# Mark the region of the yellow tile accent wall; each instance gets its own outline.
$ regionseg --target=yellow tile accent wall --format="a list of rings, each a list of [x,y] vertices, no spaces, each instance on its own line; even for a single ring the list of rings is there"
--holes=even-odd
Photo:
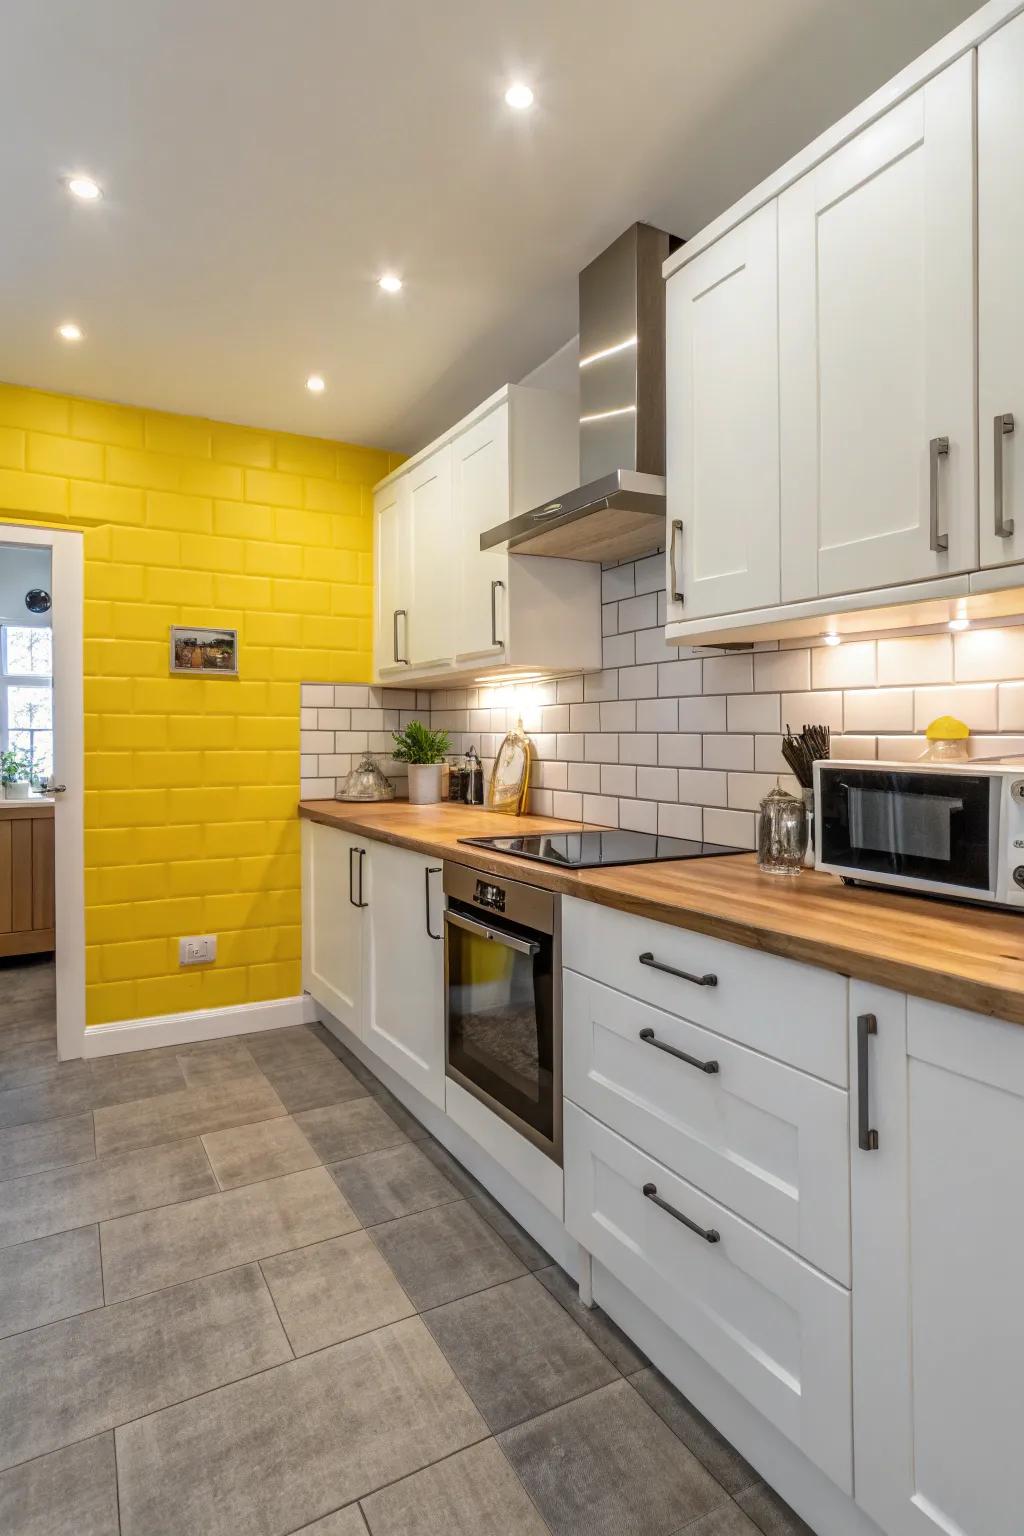
[[[90,1024],[296,995],[300,989],[300,870],[298,824],[300,680],[367,682],[371,676],[372,484],[400,462],[399,457],[370,449],[0,385],[0,521],[83,528],[85,560],[85,754],[87,1017]],[[240,679],[173,677],[168,674],[168,629],[172,622],[239,629]],[[217,964],[181,971],[176,953],[179,935],[217,932]]]

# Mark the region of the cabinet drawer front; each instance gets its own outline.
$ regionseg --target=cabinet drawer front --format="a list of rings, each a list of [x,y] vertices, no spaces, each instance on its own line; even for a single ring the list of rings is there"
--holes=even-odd
[[[571,898],[563,898],[563,965],[576,971],[845,1088],[848,1078],[846,1039],[846,980],[833,973],[762,953],[703,935]],[[715,977],[715,984],[701,985],[698,978]],[[687,973],[688,980],[658,966]]]
[[[848,1093],[569,971],[564,977],[564,1063],[566,1096],[682,1176],[847,1286],[850,1270]],[[717,1072],[701,1070],[700,1063],[717,1063]],[[671,1054],[683,1051],[692,1062]]]
[[[852,1491],[850,1294],[569,1102],[565,1108],[565,1223],[571,1234],[844,1490]],[[678,1217],[718,1234],[718,1241],[708,1242]],[[671,1207],[671,1212],[643,1193],[645,1186]]]

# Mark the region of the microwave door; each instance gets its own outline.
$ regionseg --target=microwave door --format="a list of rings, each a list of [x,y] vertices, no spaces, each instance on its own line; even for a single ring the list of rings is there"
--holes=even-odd
[[[992,776],[844,768],[841,772],[821,772],[822,865],[850,877],[916,886],[940,892],[958,889],[984,895],[993,893],[992,826],[998,803]]]

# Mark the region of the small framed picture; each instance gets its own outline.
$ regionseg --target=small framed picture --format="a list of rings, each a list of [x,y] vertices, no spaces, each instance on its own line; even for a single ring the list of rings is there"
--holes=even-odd
[[[238,676],[237,630],[199,628],[188,626],[170,626],[170,669],[172,673],[184,673],[196,675]]]

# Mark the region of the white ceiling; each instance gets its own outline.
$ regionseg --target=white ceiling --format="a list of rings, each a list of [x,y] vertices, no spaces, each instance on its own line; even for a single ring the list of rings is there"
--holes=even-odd
[[[976,0],[551,0],[7,0],[0,29],[0,377],[22,383],[412,451],[506,380],[520,377],[575,332],[577,271],[633,220],[645,219],[682,235],[692,233],[977,7]],[[107,193],[98,205],[75,204],[60,179],[78,169],[97,177]],[[528,114],[511,113],[501,97],[515,76],[533,84],[538,104]],[[396,299],[379,293],[374,280],[385,268],[401,272],[407,286]],[[55,340],[54,326],[73,317],[88,335],[77,348]],[[314,399],[303,383],[314,369],[327,376],[327,392]]]

